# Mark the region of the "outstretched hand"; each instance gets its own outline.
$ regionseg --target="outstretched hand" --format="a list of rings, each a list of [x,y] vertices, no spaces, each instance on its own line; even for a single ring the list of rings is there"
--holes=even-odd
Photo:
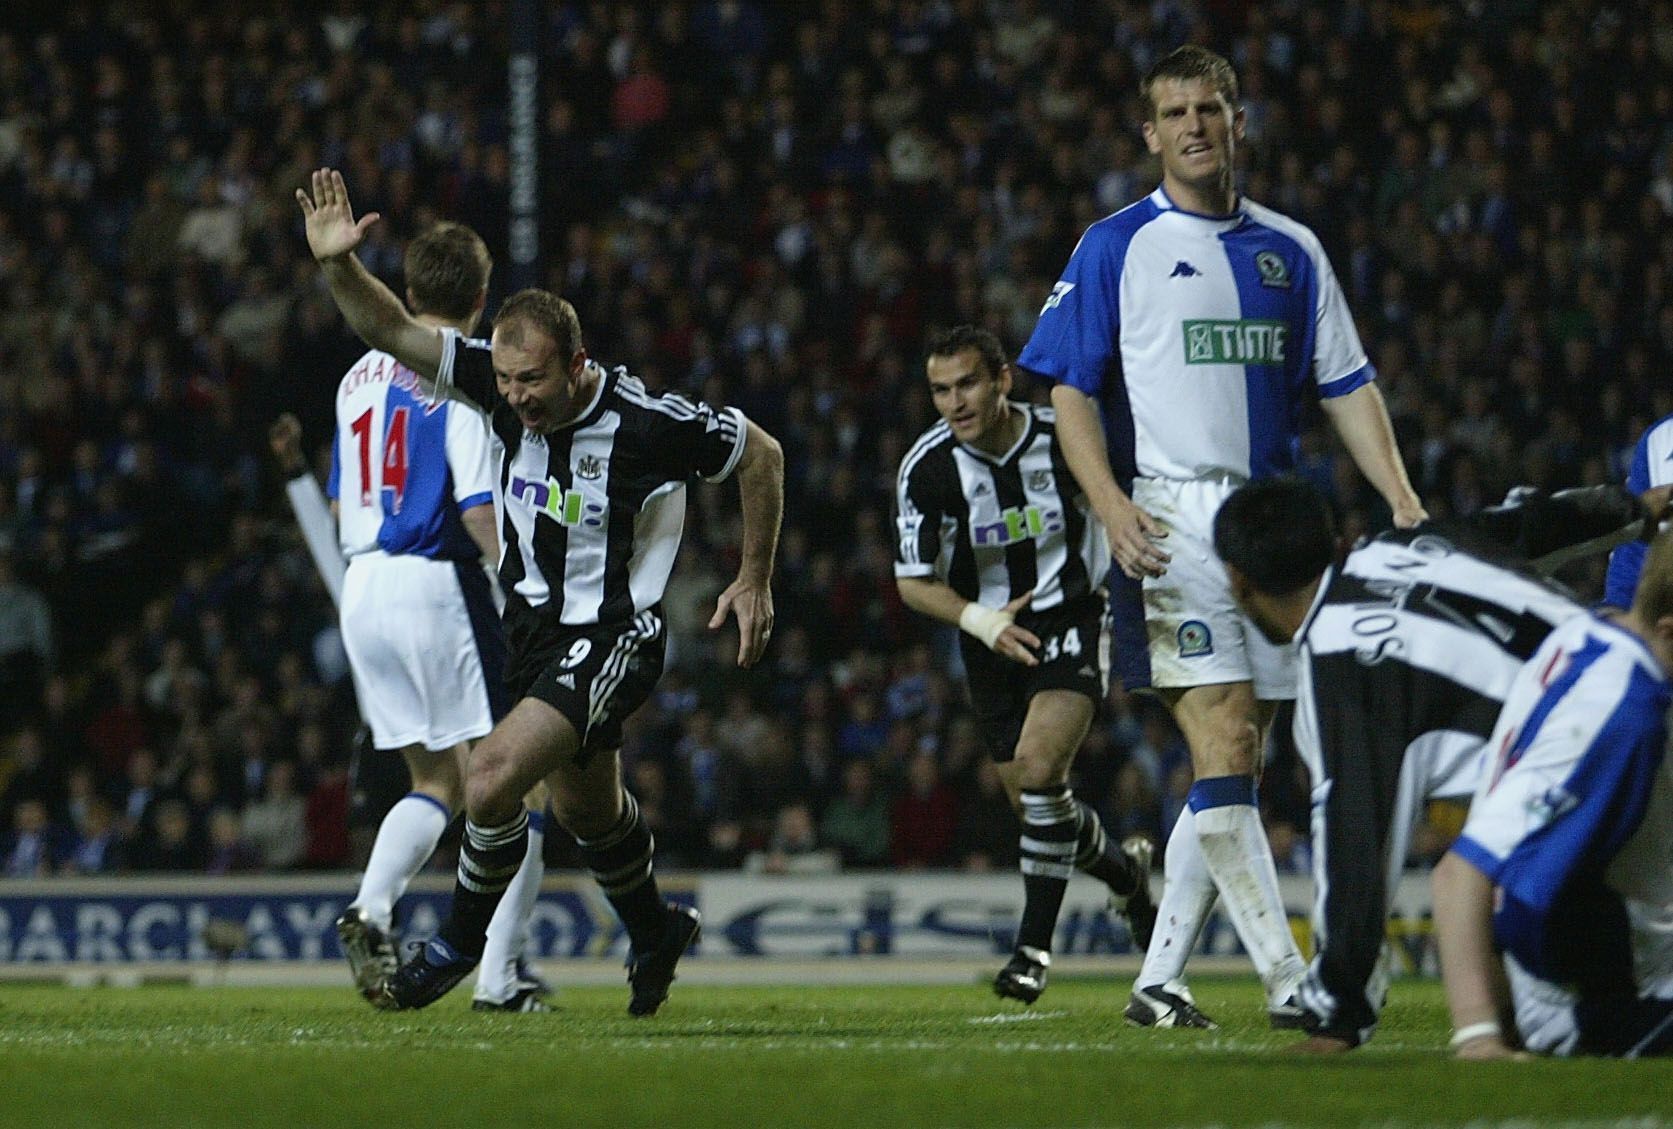
[[[715,611],[708,624],[711,630],[721,628],[729,611],[737,618],[740,639],[737,663],[740,668],[751,668],[760,658],[771,636],[774,621],[773,600],[770,585],[746,580],[739,577],[720,594]]]
[[[295,415],[287,412],[279,416],[270,427],[268,435],[271,449],[279,466],[286,474],[294,476],[307,469],[301,446],[302,429],[299,421]]]
[[[360,245],[370,227],[381,218],[379,212],[368,213],[356,221],[341,173],[334,169],[317,169],[311,175],[312,196],[306,189],[297,189],[295,195],[305,217],[305,230],[310,249],[317,261],[323,262],[350,253]]]

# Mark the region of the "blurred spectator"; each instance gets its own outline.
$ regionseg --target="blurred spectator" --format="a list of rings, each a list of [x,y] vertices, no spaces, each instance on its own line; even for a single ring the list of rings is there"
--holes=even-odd
[[[953,863],[953,842],[957,819],[957,799],[951,788],[942,779],[939,765],[934,752],[924,751],[915,755],[908,764],[905,790],[895,798],[890,813],[890,859],[895,866],[906,869],[949,866]]]
[[[207,822],[208,851],[205,869],[208,874],[222,875],[262,869],[266,860],[245,838],[242,821],[238,813],[229,807],[218,806],[210,812]]]
[[[60,830],[51,823],[46,805],[40,799],[30,798],[18,803],[12,813],[10,831],[0,849],[0,856],[3,860],[0,870],[8,879],[46,877],[53,873],[62,849]]]
[[[296,789],[294,762],[280,759],[267,767],[261,798],[243,808],[242,836],[252,849],[263,867],[270,870],[287,870],[299,863],[307,850],[308,839],[305,801]]]
[[[1004,790],[996,762],[985,756],[979,759],[966,787],[960,791],[953,849],[954,863],[961,869],[972,871],[1008,870],[1016,867],[1019,861],[1018,818]]]
[[[832,873],[840,868],[841,860],[838,850],[820,847],[811,809],[805,802],[797,801],[780,808],[774,819],[773,832],[764,848],[750,853],[744,860],[743,869],[753,873],[802,875]]]
[[[120,836],[115,808],[104,797],[92,796],[68,841],[60,869],[62,873],[76,875],[92,875],[113,873],[126,868],[125,847]]]
[[[844,867],[859,868],[880,866],[889,860],[890,816],[888,802],[875,788],[870,761],[856,759],[848,762],[843,769],[841,792],[827,804],[819,828],[819,840],[823,846],[836,849]]]
[[[207,844],[194,833],[189,812],[183,801],[167,798],[157,804],[156,809],[141,827],[134,840],[130,860],[135,869],[145,871],[197,871],[203,869],[207,856]]]
[[[0,733],[10,729],[32,711],[39,700],[53,661],[53,637],[51,611],[42,593],[24,583],[17,575],[12,552],[0,544]]]

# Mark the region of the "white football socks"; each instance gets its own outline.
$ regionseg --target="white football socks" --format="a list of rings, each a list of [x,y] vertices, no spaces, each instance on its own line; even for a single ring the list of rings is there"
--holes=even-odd
[[[1269,1005],[1285,1003],[1306,972],[1284,908],[1271,849],[1255,807],[1243,802],[1203,808],[1195,813],[1195,826],[1203,859],[1240,938],[1266,988]]]
[[[351,905],[363,910],[372,925],[386,933],[390,930],[393,908],[412,878],[432,855],[451,818],[451,813],[440,801],[424,793],[411,792],[394,804],[381,823],[356,896]]]
[[[1216,898],[1216,889],[1202,853],[1192,811],[1188,805],[1182,809],[1168,840],[1164,858],[1164,884],[1154,933],[1135,986],[1142,988],[1166,983],[1182,976],[1187,961]]]

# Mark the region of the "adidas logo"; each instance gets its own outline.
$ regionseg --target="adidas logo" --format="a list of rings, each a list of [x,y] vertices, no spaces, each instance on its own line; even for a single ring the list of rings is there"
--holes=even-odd
[[[557,677],[556,682],[563,687],[573,690],[575,689],[575,682],[573,674],[567,672]]]

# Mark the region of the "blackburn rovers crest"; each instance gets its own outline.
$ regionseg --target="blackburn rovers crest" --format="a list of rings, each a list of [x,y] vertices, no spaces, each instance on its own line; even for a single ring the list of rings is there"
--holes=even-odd
[[[1213,649],[1211,632],[1207,624],[1199,620],[1187,620],[1178,627],[1177,634],[1178,653],[1181,658],[1201,657],[1212,653]]]

